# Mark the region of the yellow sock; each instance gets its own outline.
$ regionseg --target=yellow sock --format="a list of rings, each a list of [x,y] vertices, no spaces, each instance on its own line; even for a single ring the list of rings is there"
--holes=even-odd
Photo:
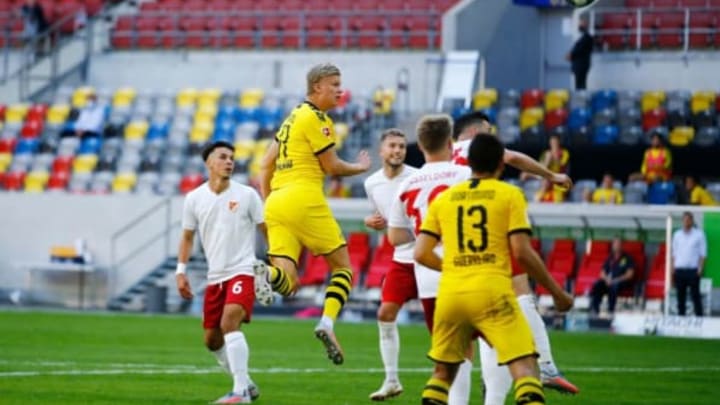
[[[348,269],[337,269],[332,273],[328,287],[326,289],[324,304],[323,316],[330,317],[333,321],[337,319],[338,315],[348,298],[352,285],[352,271]]]
[[[284,296],[288,296],[292,292],[293,284],[290,278],[288,277],[286,272],[280,268],[273,266],[268,266],[269,274],[269,281],[274,291]]]
[[[543,389],[540,380],[534,377],[524,377],[515,381],[514,386],[515,393],[514,396],[516,405],[532,405],[545,404],[545,399]]]
[[[428,380],[422,392],[422,405],[447,405],[450,385],[445,381],[433,377]]]

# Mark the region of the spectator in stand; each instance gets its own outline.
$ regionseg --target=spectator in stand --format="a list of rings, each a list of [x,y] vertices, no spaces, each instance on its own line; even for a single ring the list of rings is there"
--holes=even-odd
[[[72,130],[65,130],[61,136],[71,136],[75,135],[81,138],[81,139],[89,137],[101,137],[104,127],[106,116],[106,106],[97,102],[97,94],[93,93],[87,94],[87,100],[85,105],[80,111],[77,119]]]
[[[549,138],[549,149],[543,152],[538,161],[545,166],[551,171],[555,173],[560,173],[569,175],[569,163],[570,155],[568,150],[561,145],[560,137],[557,135],[551,135]]]
[[[326,191],[327,196],[331,198],[351,198],[351,191],[349,187],[344,184],[342,177],[338,176],[330,176],[328,187]]]
[[[24,33],[24,37],[27,44],[31,44],[38,36],[44,33],[48,29],[49,25],[42,6],[35,0],[26,0],[20,10],[23,19]],[[35,44],[35,56],[40,58],[44,53],[45,41],[38,40]]]
[[[632,287],[632,281],[635,269],[635,265],[631,257],[622,250],[622,243],[620,238],[616,237],[613,241],[611,251],[609,256],[603,265],[601,276],[593,285],[590,292],[591,302],[591,314],[595,316],[599,315],[599,308],[604,295],[608,294],[608,311],[611,317],[615,310],[617,295],[621,290]]]
[[[711,206],[716,206],[719,204],[710,193],[700,185],[695,177],[690,175],[685,178],[685,187],[688,194],[688,203],[692,205]]]
[[[651,146],[645,151],[641,171],[643,178],[646,182],[651,183],[658,181],[669,181],[672,175],[672,155],[670,150],[665,145],[662,136],[658,131],[654,131],[651,136]]]
[[[562,203],[565,199],[565,194],[562,188],[554,185],[549,181],[547,179],[543,179],[541,188],[538,191],[535,196],[535,202],[552,203]]]
[[[623,204],[623,196],[622,191],[614,187],[614,178],[611,173],[606,173],[603,178],[601,186],[592,193],[591,200],[592,203],[601,204]]]
[[[690,290],[695,315],[699,317],[703,315],[703,307],[699,288],[700,280],[702,276],[707,255],[707,245],[705,233],[695,226],[693,214],[689,212],[684,212],[682,222],[682,228],[675,231],[673,236],[671,249],[673,278],[677,292],[678,314],[684,317],[686,313],[686,297],[688,287]]]
[[[579,38],[575,43],[571,51],[567,54],[566,59],[571,62],[571,67],[575,81],[575,90],[582,90],[587,88],[587,78],[591,65],[591,57],[594,45],[593,37],[589,33],[587,20],[583,18],[579,22],[578,28],[581,34]]]

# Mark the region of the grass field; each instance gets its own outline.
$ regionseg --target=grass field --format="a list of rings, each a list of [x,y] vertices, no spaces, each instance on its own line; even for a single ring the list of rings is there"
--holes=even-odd
[[[0,311],[0,404],[203,404],[224,394],[231,386],[229,377],[221,372],[203,346],[199,318],[188,317],[51,312]],[[690,404],[715,403],[720,394],[720,341],[675,339],[652,337],[626,337],[592,333],[582,334],[552,333],[552,338],[556,360],[568,377],[581,388],[580,395],[572,398],[549,391],[548,404]],[[336,329],[346,352],[346,363],[339,367],[331,366],[312,334],[313,324],[305,321],[258,319],[245,328],[251,350],[251,374],[263,393],[258,404],[277,405],[345,405],[368,404],[367,395],[378,387],[383,376],[377,345],[377,333],[375,324],[339,324]],[[400,404],[418,404],[420,391],[429,374],[430,362],[423,356],[429,345],[426,331],[421,325],[401,327],[401,376],[406,392],[391,403]],[[482,404],[478,373],[474,373],[473,404]]]

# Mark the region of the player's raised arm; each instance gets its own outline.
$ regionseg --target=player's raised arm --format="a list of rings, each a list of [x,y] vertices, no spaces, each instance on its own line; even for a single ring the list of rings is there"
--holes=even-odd
[[[546,179],[553,183],[569,188],[572,187],[572,181],[569,176],[559,173],[554,173],[534,159],[527,155],[521,152],[506,149],[503,158],[504,162],[524,172],[528,172]]]
[[[334,147],[331,147],[317,155],[318,159],[323,170],[326,174],[334,176],[350,176],[362,173],[368,170],[371,165],[371,160],[368,152],[364,150],[360,151],[357,158],[357,162],[353,163],[347,162],[338,157]]]
[[[261,161],[260,168],[260,194],[264,201],[271,192],[270,184],[275,170],[275,163],[278,155],[279,145],[277,141],[273,139]]]

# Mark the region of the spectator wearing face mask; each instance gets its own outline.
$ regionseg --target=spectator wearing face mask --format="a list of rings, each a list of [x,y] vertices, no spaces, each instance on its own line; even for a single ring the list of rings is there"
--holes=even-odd
[[[85,105],[80,111],[77,119],[74,124],[73,128],[64,132],[62,136],[77,136],[82,139],[90,137],[101,137],[105,125],[106,115],[106,109],[104,105],[98,103],[96,94],[92,93],[87,96],[87,101]]]

